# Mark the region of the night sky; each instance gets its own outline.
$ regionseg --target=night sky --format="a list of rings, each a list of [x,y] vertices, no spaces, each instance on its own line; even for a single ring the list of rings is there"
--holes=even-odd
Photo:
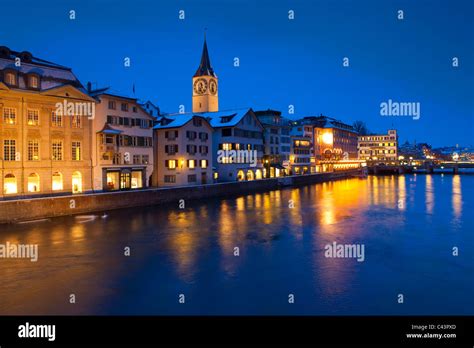
[[[251,107],[255,110],[270,108],[279,110],[292,118],[323,114],[351,123],[356,120],[363,120],[372,132],[384,132],[393,126],[399,130],[401,141],[428,142],[435,146],[472,144],[474,109],[474,0],[354,1],[349,0],[297,1],[214,0],[164,1],[101,1],[27,0],[20,3],[13,1],[1,4],[0,19],[0,44],[19,51],[27,50],[38,57],[71,67],[82,82],[92,81],[99,86],[108,86],[127,94],[132,94],[132,85],[136,85],[136,97],[155,102],[164,112],[177,112],[181,103],[190,112],[192,89],[191,79],[199,63],[206,27],[210,59],[219,78],[219,101],[221,110],[239,107]],[[389,100],[421,103],[421,116],[418,121],[408,117],[380,117],[380,103]],[[124,67],[124,57],[131,57],[131,68]],[[459,67],[452,68],[452,57],[459,57]],[[76,10],[76,20],[69,20],[69,10]],[[288,20],[288,10],[295,10],[295,20]],[[398,9],[404,10],[404,20],[397,20]],[[289,104],[295,106],[295,115],[288,115]],[[341,60],[349,57],[350,67],[344,67]],[[185,10],[185,20],[178,19],[179,10]],[[240,67],[234,67],[234,57],[240,58]]]

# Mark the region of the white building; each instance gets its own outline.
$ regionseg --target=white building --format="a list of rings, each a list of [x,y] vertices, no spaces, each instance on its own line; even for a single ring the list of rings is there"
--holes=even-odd
[[[201,113],[197,115],[210,119],[210,123],[214,130],[213,135],[213,166],[215,169],[215,179],[220,182],[238,181],[260,179],[266,176],[265,170],[263,167],[263,127],[258,119],[252,109],[237,109],[226,111]]]
[[[206,118],[191,114],[178,114],[172,116],[170,115],[162,119],[160,124],[155,126],[155,171],[153,177],[153,186],[173,186],[196,185],[208,184],[213,182],[212,163],[212,128]]]
[[[92,145],[93,188],[97,191],[103,190],[107,191],[137,189],[149,186],[153,168],[153,118],[137,103],[137,99],[119,95],[106,88],[88,92],[99,102],[96,107],[96,115],[92,122]]]
[[[393,162],[398,160],[398,138],[396,130],[388,130],[388,134],[381,134],[358,136],[358,149],[359,159],[368,161],[387,162]]]

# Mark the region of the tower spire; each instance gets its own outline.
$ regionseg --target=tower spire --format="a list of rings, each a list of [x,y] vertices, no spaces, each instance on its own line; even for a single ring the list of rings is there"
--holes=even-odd
[[[202,54],[200,64],[195,74],[194,73],[194,77],[201,76],[208,76],[217,77],[211,65],[207,46],[206,33],[207,27],[204,32],[204,42]]]

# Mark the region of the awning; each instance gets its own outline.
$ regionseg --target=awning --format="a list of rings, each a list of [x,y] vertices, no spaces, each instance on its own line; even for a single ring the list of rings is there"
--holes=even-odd
[[[103,129],[99,131],[96,133],[113,134],[121,134],[122,132],[123,131],[112,128],[109,124],[105,123]]]

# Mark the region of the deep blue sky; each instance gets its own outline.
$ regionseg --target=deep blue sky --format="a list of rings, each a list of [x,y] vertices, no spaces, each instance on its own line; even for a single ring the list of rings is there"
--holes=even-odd
[[[380,0],[374,1],[336,0],[278,1],[234,0],[144,1],[28,0],[2,2],[0,14],[0,44],[16,50],[27,50],[39,57],[71,67],[82,82],[92,81],[130,94],[135,82],[137,98],[155,101],[165,112],[176,112],[181,103],[191,111],[192,77],[199,63],[203,40],[203,31],[206,26],[211,61],[219,78],[220,109],[251,106],[255,110],[270,108],[277,109],[288,115],[288,105],[295,105],[295,117],[324,114],[351,123],[356,120],[364,120],[371,131],[384,131],[392,125],[400,131],[400,141],[427,141],[436,146],[457,144],[464,145],[473,144],[474,92],[474,0]],[[417,122],[408,117],[380,117],[380,103],[389,100],[421,103],[421,117]],[[460,65],[456,70],[451,65],[452,56],[459,57]],[[342,57],[350,57],[350,69],[342,66]],[[132,67],[124,68],[122,59],[131,57]],[[397,20],[397,9],[404,9],[405,20]],[[186,20],[178,20],[179,9],[186,10]],[[240,57],[240,68],[233,67],[233,57]],[[76,10],[76,21],[69,20],[70,9]],[[295,21],[288,20],[289,9],[295,10]]]

